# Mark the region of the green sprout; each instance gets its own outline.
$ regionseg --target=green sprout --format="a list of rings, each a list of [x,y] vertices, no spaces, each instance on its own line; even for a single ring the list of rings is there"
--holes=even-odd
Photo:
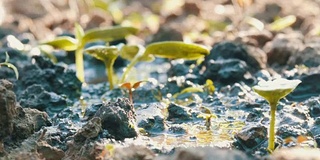
[[[127,76],[130,71],[134,66],[134,65],[140,61],[151,59],[154,56],[162,58],[175,59],[198,60],[196,59],[202,58],[205,56],[209,54],[209,50],[203,46],[195,44],[188,44],[183,42],[177,41],[165,41],[161,42],[153,43],[147,46],[145,52],[140,52],[134,56],[130,63],[126,68],[123,74],[121,80],[121,84],[125,81]]]
[[[87,53],[100,60],[104,62],[106,68],[108,79],[110,86],[111,91],[114,87],[114,83],[113,76],[114,75],[113,66],[115,61],[118,56],[118,49],[114,46],[94,46],[85,50]]]
[[[132,68],[134,68],[134,65],[139,62],[151,62],[156,58],[152,55],[144,55],[145,51],[145,49],[143,46],[139,45],[127,45],[120,48],[120,56],[125,59],[129,61],[131,61],[130,62],[126,68],[125,67],[124,73],[123,73],[121,78],[120,83],[124,83],[126,79]]]
[[[259,85],[254,86],[253,89],[254,91],[267,100],[270,105],[270,109],[271,109],[270,113],[271,117],[270,120],[269,137],[268,146],[268,150],[270,153],[274,151],[275,147],[275,114],[277,105],[280,99],[284,98],[287,95],[295,89],[301,82],[300,80],[289,80],[280,78],[272,81],[262,81],[257,84]]]
[[[8,53],[6,51],[6,57],[5,62],[0,63],[0,69],[1,67],[1,66],[5,66],[12,69],[14,72],[17,80],[19,77],[19,73],[16,67],[17,66],[15,66],[9,62],[10,58]]]
[[[105,46],[99,45],[101,46],[95,46],[88,48],[85,50],[87,53],[100,60],[103,61],[106,67],[107,74],[110,85],[110,89],[114,89],[114,84],[116,83],[113,77],[114,77],[113,67],[114,63],[118,56],[120,56],[125,59],[130,61],[137,54],[142,50],[143,52],[144,50],[143,46],[129,45],[125,45],[121,44],[116,47],[117,46]],[[144,58],[139,59],[142,61],[151,61],[155,58],[153,57],[148,57]]]
[[[129,94],[129,99],[132,104],[133,104],[133,96],[132,92],[140,86],[142,82],[146,82],[144,81],[139,81],[137,82],[136,82],[132,84],[129,82],[124,83],[119,86],[122,88],[124,88],[128,90]]]
[[[118,26],[106,28],[97,28],[89,30],[85,32],[84,31],[82,27],[78,24],[75,24],[75,38],[70,37],[68,36],[64,36],[58,37],[52,41],[48,41],[41,43],[46,45],[50,45],[55,48],[60,49],[67,51],[75,51],[75,60],[77,76],[80,81],[83,82],[85,81],[84,74],[83,53],[84,48],[87,43],[89,42],[98,41],[102,41],[109,42],[121,39],[127,36],[128,35],[137,33],[138,29],[131,27],[126,27]]]
[[[206,129],[209,130],[210,130],[211,126],[211,119],[214,118],[219,118],[214,114],[213,114],[209,108],[202,106],[200,108],[201,114],[200,114],[196,117],[205,119],[206,122],[205,123]]]

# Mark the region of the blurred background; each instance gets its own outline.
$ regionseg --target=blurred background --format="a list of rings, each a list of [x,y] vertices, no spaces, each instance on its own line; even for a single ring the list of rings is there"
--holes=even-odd
[[[320,0],[283,0],[283,1],[271,0],[183,0],[76,0],[0,0],[0,38],[9,34],[30,33],[37,40],[45,40],[54,38],[57,35],[68,33],[73,33],[74,22],[79,22],[85,30],[96,27],[117,25],[130,26],[136,27],[140,29],[139,35],[129,38],[129,42],[133,41],[137,44],[142,44],[165,40],[182,40],[188,42],[193,42],[211,45],[222,39],[233,39],[240,35],[241,31],[255,30],[260,32],[266,30],[279,31],[270,26],[271,23],[280,18],[288,16],[285,20],[286,25],[291,26],[289,30],[298,30],[307,36],[320,35]],[[284,32],[287,27],[285,26],[279,29]],[[237,34],[227,35],[230,31]]]

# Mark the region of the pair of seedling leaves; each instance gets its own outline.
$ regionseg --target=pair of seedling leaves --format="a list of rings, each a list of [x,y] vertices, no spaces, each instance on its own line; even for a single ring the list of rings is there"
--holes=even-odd
[[[130,61],[129,65],[126,68],[121,78],[120,83],[124,83],[128,74],[133,67],[139,62],[146,61],[153,61],[157,57],[173,59],[177,59],[194,60],[201,58],[209,54],[209,50],[201,45],[193,44],[188,44],[183,42],[175,41],[168,41],[153,43],[149,45],[145,48],[140,45],[122,45],[114,46],[100,45],[94,46],[84,49],[84,47],[88,42],[99,41],[103,41],[108,42],[117,40],[122,39],[131,34],[135,34],[139,31],[135,28],[131,27],[124,27],[118,26],[107,28],[98,28],[90,30],[86,32],[82,29],[80,25],[76,24],[75,27],[75,39],[67,36],[58,37],[51,41],[42,43],[53,46],[54,48],[61,49],[68,51],[76,50],[75,59],[76,64],[77,76],[80,81],[84,82],[83,52],[85,52],[100,60],[104,62],[106,69],[110,85],[110,89],[114,89],[113,70],[113,65],[116,59],[120,56],[125,59]]]

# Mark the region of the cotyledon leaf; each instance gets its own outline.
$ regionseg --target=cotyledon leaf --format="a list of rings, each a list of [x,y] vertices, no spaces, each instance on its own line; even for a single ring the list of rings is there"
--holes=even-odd
[[[108,42],[121,39],[128,35],[132,34],[136,34],[138,31],[139,30],[133,27],[129,27],[115,26],[117,27],[105,28],[97,28],[86,31],[83,38],[82,39],[82,43],[84,44],[88,42],[99,40],[103,40],[107,42]]]
[[[89,54],[96,58],[97,59],[102,60],[100,61],[105,61],[109,59],[113,59],[118,56],[118,49],[114,46],[94,46],[87,48],[85,51]]]
[[[51,41],[42,42],[42,44],[50,45],[55,48],[64,50],[68,51],[72,51],[77,49],[77,42],[78,44],[77,40],[71,37],[65,36],[60,36],[62,37],[58,37]]]
[[[202,45],[194,44],[190,44],[178,41],[165,41],[161,42],[153,43],[147,46],[146,49],[145,55],[147,55],[151,54],[155,56],[163,58],[176,59],[197,60],[195,59],[201,58],[209,54],[209,50],[203,46]]]
[[[120,56],[125,59],[131,61],[141,52],[140,50],[142,50],[142,54],[145,50],[143,46],[131,45],[124,45],[120,50]],[[139,61],[145,61],[150,62],[154,60],[155,59],[153,55],[149,55],[147,56],[141,56],[139,59]]]
[[[78,40],[82,38],[84,35],[84,31],[82,27],[79,25],[81,24],[75,23],[74,32],[75,32],[75,36]]]
[[[282,18],[280,18],[276,20],[270,24],[270,30],[273,31],[280,31],[290,26],[295,23],[297,18],[295,17],[297,16],[291,15],[287,16]]]

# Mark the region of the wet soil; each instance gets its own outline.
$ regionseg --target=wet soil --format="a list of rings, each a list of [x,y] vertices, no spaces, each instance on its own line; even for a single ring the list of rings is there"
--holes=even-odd
[[[157,160],[167,159],[184,160],[228,159],[232,160],[255,159],[319,159],[320,131],[320,43],[319,11],[320,2],[316,0],[299,1],[258,1],[245,8],[244,14],[257,18],[267,26],[261,30],[237,20],[242,18],[237,13],[231,1],[200,2],[187,0],[171,5],[176,7],[160,10],[155,7],[163,1],[127,1],[123,11],[126,17],[136,12],[147,15],[151,12],[159,16],[161,24],[155,29],[147,25],[141,25],[142,34],[120,41],[137,44],[144,44],[167,40],[187,40],[211,47],[210,54],[201,61],[168,60],[157,58],[154,62],[138,64],[131,74],[130,79],[147,81],[133,92],[133,103],[129,101],[127,91],[118,87],[110,91],[103,64],[85,54],[86,84],[80,82],[75,75],[74,52],[54,51],[59,63],[54,63],[44,54],[34,55],[13,45],[11,34],[26,48],[36,46],[45,36],[67,34],[72,35],[72,26],[76,19],[71,8],[67,4],[50,2],[58,10],[50,10],[34,2],[33,6],[41,8],[36,12],[18,5],[12,1],[6,0],[3,5],[10,5],[9,14],[0,27],[0,63],[6,60],[5,52],[10,55],[10,62],[16,66],[20,74],[18,81],[10,68],[0,67],[0,159],[32,159],[65,160],[74,159]],[[278,77],[289,79],[298,79],[302,81],[296,89],[278,104],[276,119],[276,151],[270,155],[267,151],[269,120],[269,104],[251,89],[260,80],[270,80]],[[81,24],[87,28],[114,24],[112,16],[94,12],[85,12],[80,4],[80,13],[89,17],[87,21],[82,20]],[[272,31],[268,25],[278,16],[283,17],[287,15],[296,15],[296,23],[279,31]],[[198,87],[205,84],[207,79],[213,80],[215,88],[214,93],[206,92],[192,92],[180,93],[184,89],[190,87]],[[118,75],[128,62],[122,59],[116,61],[115,69]],[[209,111],[215,116],[209,119],[203,118]],[[230,26],[223,29],[216,29],[223,25]],[[115,45],[121,43],[118,41],[110,43]],[[22,22],[29,22],[26,27]]]

